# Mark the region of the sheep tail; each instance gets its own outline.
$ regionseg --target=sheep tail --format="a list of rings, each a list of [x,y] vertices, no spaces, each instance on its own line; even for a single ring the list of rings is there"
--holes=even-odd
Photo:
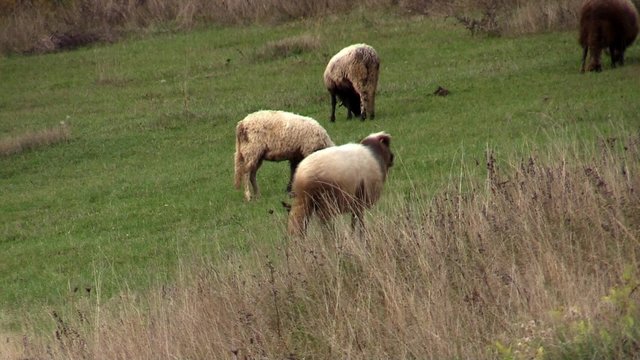
[[[242,172],[244,168],[244,158],[241,151],[242,143],[247,140],[247,135],[246,130],[242,123],[239,123],[236,128],[236,146],[234,166],[234,185],[236,189],[240,189],[242,180]]]

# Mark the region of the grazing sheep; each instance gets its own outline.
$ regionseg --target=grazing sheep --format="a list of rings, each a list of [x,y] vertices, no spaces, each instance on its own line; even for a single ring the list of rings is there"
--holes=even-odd
[[[624,54],[626,49],[635,39],[638,33],[638,13],[632,2],[628,0],[588,0],[583,3],[580,13],[580,33],[579,42],[583,49],[581,72],[585,72],[586,53],[590,52],[590,62],[586,70],[600,72],[602,68],[600,59],[602,50],[607,48],[610,52],[612,67],[624,64]]]
[[[316,152],[304,159],[300,164],[294,177],[292,188],[294,197],[289,216],[288,230],[291,235],[304,236],[309,221],[314,211],[324,224],[335,215],[348,212],[352,213],[352,226],[355,230],[357,224],[363,227],[363,216],[364,210],[371,207],[380,197],[389,168],[393,165],[393,155],[390,149],[390,135],[381,132],[369,135],[358,144],[349,144],[327,148]]]
[[[253,195],[259,196],[259,190],[256,180],[256,174],[263,160],[272,161],[289,160],[291,173],[287,191],[290,191],[294,172],[301,160],[315,151],[334,145],[326,131],[318,122],[311,118],[283,111],[263,110],[248,115],[236,125],[235,179],[235,187],[239,189],[243,181],[245,186],[245,200],[250,201]]]
[[[335,119],[336,96],[347,109],[347,118],[351,119],[352,113],[364,120],[368,117],[375,119],[375,98],[379,73],[380,60],[376,52],[371,46],[364,44],[354,44],[343,49],[331,58],[324,72],[324,83],[331,96],[331,114],[330,119],[333,123]]]

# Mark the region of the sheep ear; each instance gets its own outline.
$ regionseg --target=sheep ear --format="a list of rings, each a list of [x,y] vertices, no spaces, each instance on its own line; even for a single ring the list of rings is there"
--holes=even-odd
[[[389,135],[385,134],[383,136],[382,134],[379,138],[380,143],[381,143],[388,147],[390,146],[390,142],[391,138]]]

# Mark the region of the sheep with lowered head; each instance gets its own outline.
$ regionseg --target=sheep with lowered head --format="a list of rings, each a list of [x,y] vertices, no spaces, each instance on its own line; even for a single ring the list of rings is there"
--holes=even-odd
[[[602,50],[607,48],[610,54],[612,67],[624,64],[624,54],[627,47],[632,44],[638,33],[638,15],[637,10],[632,2],[628,0],[588,0],[583,3],[580,13],[580,34],[579,41],[583,50],[581,72],[588,71],[601,71],[602,67],[600,59]],[[590,52],[590,63],[585,70],[587,53]]]
[[[357,225],[363,227],[363,216],[365,210],[375,204],[381,195],[388,171],[393,164],[394,156],[390,149],[390,135],[382,132],[369,135],[358,144],[352,143],[328,148],[315,152],[303,160],[299,165],[293,180],[292,189],[294,196],[288,220],[288,230],[291,235],[304,236],[311,216],[315,213],[324,224],[337,214],[352,213],[352,226],[355,231]]]
[[[330,121],[335,122],[335,108],[338,97],[347,110],[347,118],[351,119],[352,113],[364,120],[368,117],[375,119],[375,99],[379,73],[380,61],[375,49],[366,44],[354,44],[343,49],[331,58],[324,72],[324,83],[331,96],[331,112]]]
[[[235,177],[235,186],[238,190],[244,182],[244,197],[249,202],[253,196],[259,196],[259,190],[256,179],[256,174],[263,160],[272,161],[289,160],[291,173],[287,191],[290,191],[294,172],[302,159],[316,151],[334,145],[325,129],[318,122],[311,118],[283,111],[261,110],[248,115],[236,125]]]

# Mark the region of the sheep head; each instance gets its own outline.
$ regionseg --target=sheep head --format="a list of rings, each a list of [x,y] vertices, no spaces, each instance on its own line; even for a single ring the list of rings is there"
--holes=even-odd
[[[391,136],[384,132],[380,132],[371,134],[365,138],[360,142],[362,145],[367,146],[370,150],[377,158],[382,168],[384,174],[387,173],[389,168],[393,166],[394,156],[390,149]]]
[[[360,96],[353,88],[349,83],[349,86],[345,88],[341,88],[337,91],[337,95],[340,100],[345,108],[346,108],[357,117],[361,117],[361,101]]]

